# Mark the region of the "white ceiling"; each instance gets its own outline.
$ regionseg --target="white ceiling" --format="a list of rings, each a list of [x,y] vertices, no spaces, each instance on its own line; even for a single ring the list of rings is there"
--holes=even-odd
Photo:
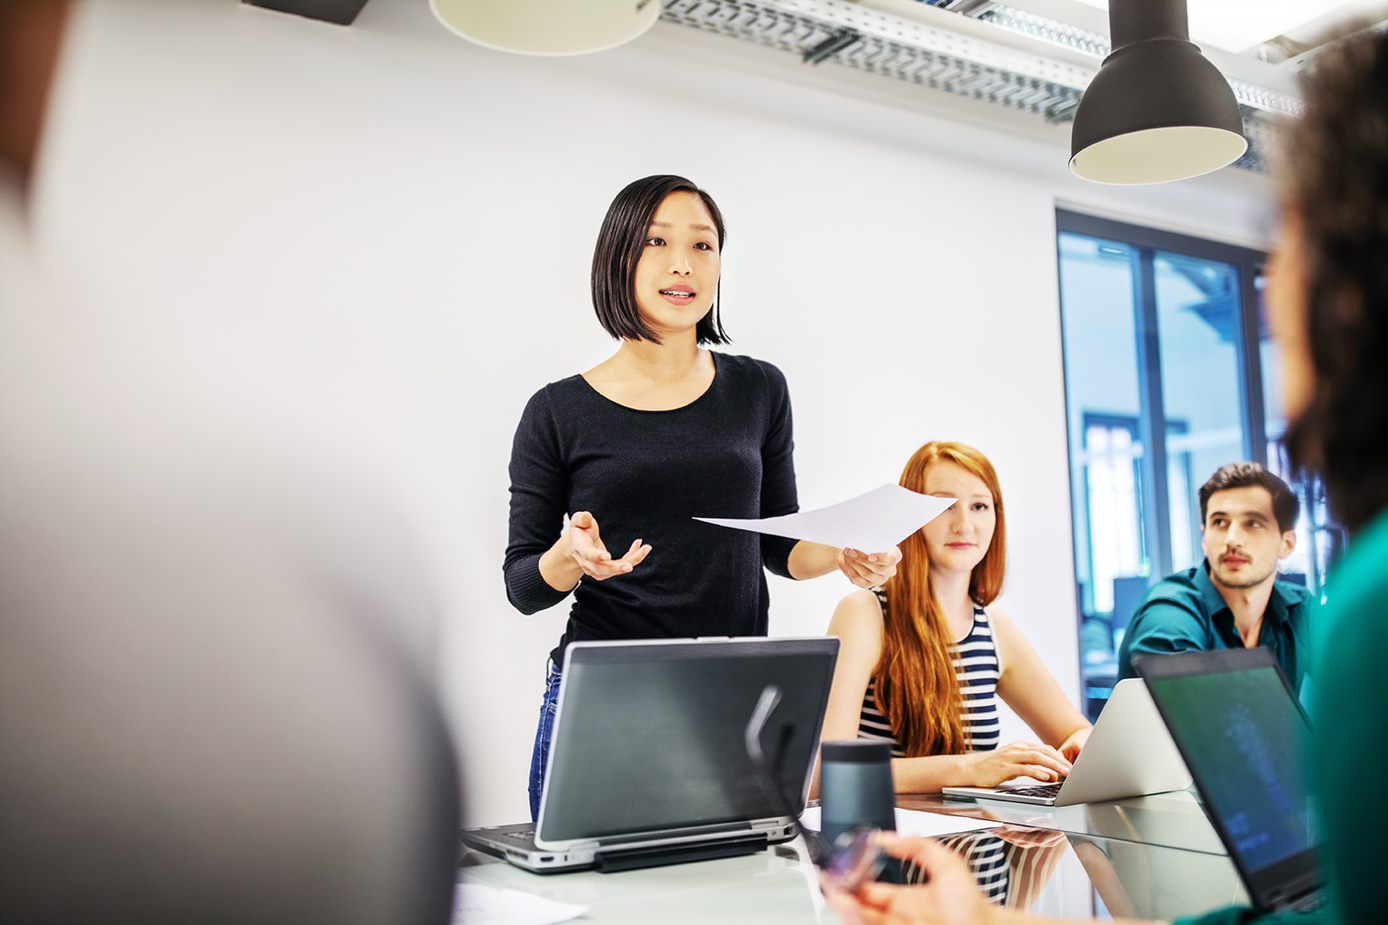
[[[1343,0],[1187,0],[1191,38],[1198,43],[1211,45],[1232,53],[1244,53],[1275,37],[1296,31],[1300,28],[1317,21],[1333,21],[1341,11],[1346,18],[1355,15],[1365,4]],[[1079,0],[1085,4],[1107,10],[1107,0]]]

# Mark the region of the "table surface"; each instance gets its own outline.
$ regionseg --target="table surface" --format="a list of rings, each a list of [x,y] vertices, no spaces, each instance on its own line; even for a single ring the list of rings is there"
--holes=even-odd
[[[1195,799],[1185,792],[1047,811],[1018,804],[948,802],[937,796],[901,796],[899,806],[1004,822],[1001,827],[944,840],[970,861],[981,884],[996,903],[1057,918],[1081,919],[1129,916],[1166,920],[1248,901],[1233,867]],[[589,908],[584,922],[629,923],[835,923],[837,918],[820,897],[816,872],[798,840],[748,856],[608,874],[586,871],[538,876],[487,856],[471,854],[460,871],[460,880],[517,890]]]
[[[1192,790],[1183,790],[1122,800],[1055,808],[992,800],[980,801],[946,799],[938,794],[898,795],[898,805],[904,808],[971,817],[1008,824],[1101,838],[1221,855],[1227,852]]]

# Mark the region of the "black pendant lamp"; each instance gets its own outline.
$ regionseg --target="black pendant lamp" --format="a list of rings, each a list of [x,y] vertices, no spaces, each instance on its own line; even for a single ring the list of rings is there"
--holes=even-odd
[[[1226,79],[1189,39],[1186,0],[1108,0],[1112,51],[1081,97],[1073,123],[1070,168],[1078,177],[1106,184],[1151,184],[1185,179],[1211,172],[1236,161],[1248,148],[1239,107]]]

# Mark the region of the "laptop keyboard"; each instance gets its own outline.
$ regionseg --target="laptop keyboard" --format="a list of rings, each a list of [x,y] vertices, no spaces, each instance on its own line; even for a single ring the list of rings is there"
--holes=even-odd
[[[1048,798],[1056,797],[1062,785],[1060,782],[1051,784],[1023,787],[1008,787],[1005,792],[1012,794]]]
[[[501,833],[496,833],[491,836],[498,841],[510,843],[529,848],[534,846],[535,829],[531,827],[523,829]]]

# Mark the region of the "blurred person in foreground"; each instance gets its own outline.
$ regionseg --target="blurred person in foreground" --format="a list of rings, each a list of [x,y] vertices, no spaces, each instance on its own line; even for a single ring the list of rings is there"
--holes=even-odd
[[[1282,168],[1282,211],[1277,252],[1269,270],[1268,313],[1282,354],[1283,396],[1289,419],[1288,447],[1296,464],[1323,476],[1333,515],[1351,532],[1349,550],[1330,578],[1326,605],[1313,628],[1311,672],[1318,680],[1312,723],[1317,744],[1307,756],[1323,829],[1322,851],[1329,884],[1328,904],[1316,913],[1271,915],[1236,906],[1182,922],[1209,925],[1256,922],[1377,923],[1388,917],[1380,883],[1388,861],[1388,847],[1373,835],[1388,823],[1388,804],[1363,796],[1363,783],[1388,761],[1388,720],[1380,706],[1388,700],[1388,672],[1383,671],[1383,653],[1388,650],[1388,459],[1381,450],[1388,428],[1388,220],[1388,37],[1362,32],[1328,47],[1304,82],[1305,113],[1290,129]],[[871,884],[855,895],[837,894],[830,898],[845,920],[867,923],[992,923],[1040,920],[989,906],[961,861],[937,842],[884,838],[891,852],[924,867],[930,883],[913,888]]]
[[[263,923],[267,922],[440,923],[450,916],[459,811],[457,774],[442,711],[406,626],[428,623],[427,601],[407,555],[383,560],[356,540],[382,534],[356,520],[322,522],[341,491],[302,446],[266,449],[180,383],[159,381],[156,349],[123,335],[118,292],[96,305],[69,296],[33,255],[25,197],[37,161],[46,100],[70,10],[55,0],[7,0],[0,4],[0,743],[0,889],[6,922]],[[327,485],[305,498],[305,482]]]

